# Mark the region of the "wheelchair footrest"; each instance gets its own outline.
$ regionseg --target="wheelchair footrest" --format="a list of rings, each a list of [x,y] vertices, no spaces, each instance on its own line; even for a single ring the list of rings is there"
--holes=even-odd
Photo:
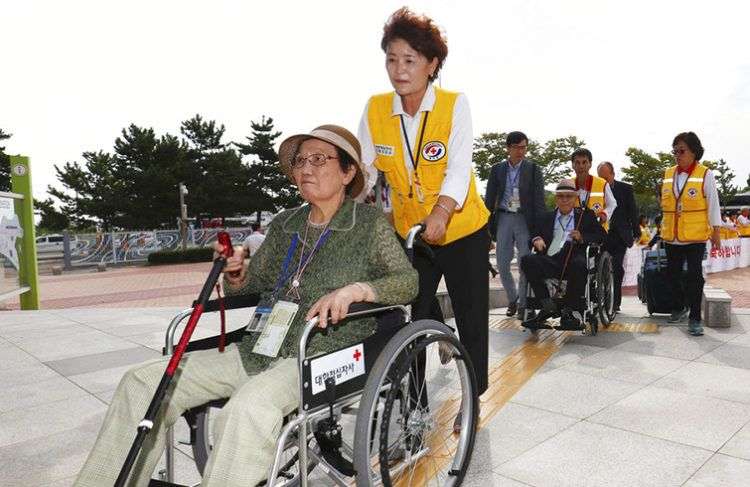
[[[148,487],[190,487],[185,485],[182,484],[172,483],[160,480],[155,479],[151,479],[148,485]]]

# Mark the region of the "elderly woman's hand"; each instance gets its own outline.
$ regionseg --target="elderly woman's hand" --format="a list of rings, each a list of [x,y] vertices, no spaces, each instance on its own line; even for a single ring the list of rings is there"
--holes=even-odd
[[[234,288],[238,286],[245,280],[246,268],[244,264],[244,248],[241,246],[235,246],[233,255],[227,259],[226,263],[223,270],[227,283]],[[224,249],[222,245],[215,241],[214,246],[214,260],[219,257]]]
[[[323,296],[311,307],[306,316],[306,320],[309,320],[316,316],[320,317],[318,327],[326,328],[330,317],[332,323],[335,324],[346,316],[350,305],[355,302],[374,301],[374,292],[369,285],[361,283],[350,284]]]

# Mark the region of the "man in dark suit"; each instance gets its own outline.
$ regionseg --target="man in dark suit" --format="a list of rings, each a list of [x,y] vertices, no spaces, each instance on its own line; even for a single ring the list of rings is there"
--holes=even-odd
[[[615,180],[615,172],[613,166],[610,162],[601,162],[597,169],[598,176],[607,181],[617,202],[616,208],[611,218],[609,230],[605,246],[612,257],[614,284],[614,310],[619,312],[621,303],[622,282],[624,275],[623,261],[627,249],[640,239],[640,229],[637,211],[632,186],[624,182]]]
[[[531,244],[537,253],[524,256],[521,260],[521,267],[536,296],[541,301],[542,309],[536,317],[525,321],[524,326],[540,324],[546,319],[557,315],[559,311],[546,286],[545,279],[563,277],[567,282],[565,294],[565,306],[578,311],[585,292],[587,270],[584,244],[595,243],[604,243],[606,233],[593,211],[587,208],[575,208],[577,193],[574,181],[565,179],[557,185],[555,196],[557,207],[554,211],[545,213],[536,220]]]
[[[524,315],[526,282],[522,272],[520,276],[518,289],[511,273],[510,266],[514,253],[514,245],[517,250],[519,259],[528,253],[528,239],[536,217],[545,211],[544,194],[544,183],[539,166],[525,157],[528,146],[528,138],[521,132],[510,132],[507,137],[508,159],[493,166],[490,173],[485,198],[485,204],[494,214],[495,228],[489,228],[492,238],[497,240],[496,255],[499,274],[508,299],[507,316]]]

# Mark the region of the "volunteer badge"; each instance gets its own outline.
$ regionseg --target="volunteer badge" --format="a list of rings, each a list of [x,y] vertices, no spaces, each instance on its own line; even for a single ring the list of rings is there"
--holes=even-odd
[[[444,144],[439,141],[431,141],[424,145],[422,152],[422,157],[427,161],[434,162],[444,157],[446,153],[446,149]]]

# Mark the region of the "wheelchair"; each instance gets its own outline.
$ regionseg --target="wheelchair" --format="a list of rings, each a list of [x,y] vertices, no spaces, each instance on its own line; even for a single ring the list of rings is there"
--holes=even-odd
[[[560,325],[541,324],[525,327],[534,333],[541,329],[581,331],[586,335],[596,335],[600,326],[606,326],[610,324],[616,314],[614,310],[614,279],[611,255],[599,244],[585,244],[586,278],[585,293],[576,300],[578,305],[571,309],[567,307],[560,288],[564,288],[566,282],[560,283],[559,279],[547,279],[546,283],[551,296],[560,311]],[[541,303],[535,296],[532,287],[527,283],[527,305],[524,315],[524,321],[530,317],[530,310],[542,308]]]
[[[350,318],[375,317],[378,324],[377,331],[362,341],[329,353],[310,357],[306,352],[308,342],[314,333],[327,333],[332,326],[320,329],[317,317],[307,322],[299,338],[298,367],[301,399],[295,412],[286,417],[276,445],[275,458],[262,485],[278,487],[308,486],[308,477],[316,470],[338,486],[414,485],[460,486],[470,463],[477,427],[479,406],[476,381],[470,357],[449,326],[433,320],[411,321],[408,306],[385,306],[368,303],[352,304],[346,319],[332,327],[346,326]],[[185,412],[182,416],[189,426],[191,447],[198,472],[203,473],[212,445],[211,417],[227,402],[229,398],[210,402]],[[184,486],[174,483],[174,430],[167,430],[166,467],[149,486]],[[192,313],[191,307],[175,315],[167,330],[164,354],[172,355],[176,328]],[[249,308],[257,304],[259,296],[233,296],[224,298],[223,309]],[[190,342],[187,351],[215,348],[219,342],[219,336]],[[226,344],[240,341],[245,333],[245,326],[225,334]],[[439,358],[439,347],[449,350],[451,359],[444,365]],[[453,433],[453,420],[461,411],[461,432]],[[204,312],[216,312],[221,306],[218,301],[210,301]],[[406,239],[409,250],[418,231],[416,226]]]

